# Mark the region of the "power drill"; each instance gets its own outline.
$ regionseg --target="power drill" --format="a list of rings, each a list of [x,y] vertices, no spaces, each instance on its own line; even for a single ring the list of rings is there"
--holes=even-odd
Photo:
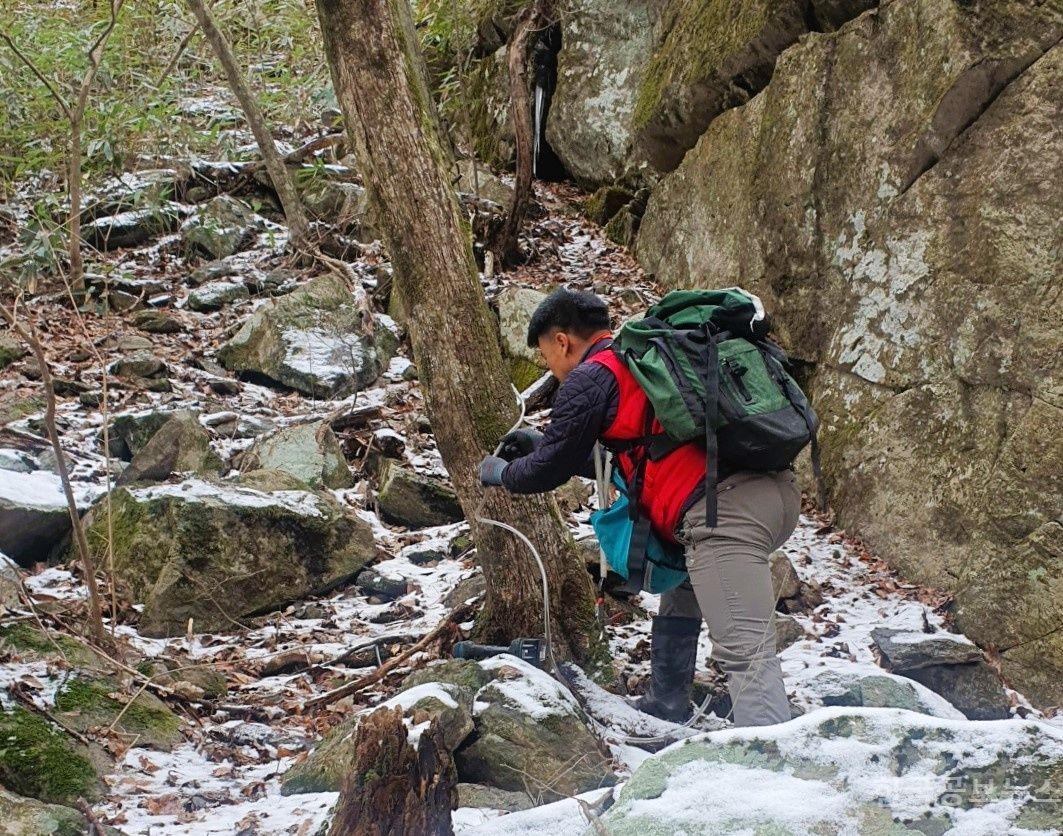
[[[455,644],[452,652],[453,658],[470,659],[482,659],[508,653],[524,661],[541,668],[545,666],[546,652],[546,644],[543,639],[535,638],[519,638],[514,640],[507,646],[480,645],[469,641],[462,641]]]

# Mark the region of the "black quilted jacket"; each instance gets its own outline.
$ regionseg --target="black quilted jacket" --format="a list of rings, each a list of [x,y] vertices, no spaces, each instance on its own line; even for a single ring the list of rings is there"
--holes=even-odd
[[[599,436],[607,430],[615,418],[619,402],[619,387],[613,374],[601,364],[582,362],[568,376],[557,392],[551,414],[551,419],[538,446],[531,454],[512,461],[503,471],[502,480],[506,488],[515,493],[530,494],[550,491],[563,484],[574,475],[593,477],[592,450]],[[601,351],[608,350],[613,341],[606,337],[592,345],[584,356],[583,361]]]

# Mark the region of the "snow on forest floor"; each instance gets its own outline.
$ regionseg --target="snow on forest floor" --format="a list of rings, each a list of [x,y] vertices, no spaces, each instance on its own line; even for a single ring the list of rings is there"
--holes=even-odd
[[[337,794],[280,795],[280,778],[326,732],[359,708],[385,700],[409,669],[428,660],[423,653],[363,694],[304,714],[303,703],[345,680],[372,672],[378,662],[369,650],[358,667],[337,662],[355,647],[371,648],[375,641],[401,650],[432,630],[452,608],[446,601],[457,585],[478,573],[473,557],[451,549],[452,540],[468,530],[464,524],[411,532],[385,526],[374,513],[370,482],[361,478],[353,488],[333,493],[372,525],[378,546],[391,557],[373,566],[381,575],[406,580],[408,593],[394,602],[373,603],[354,586],[259,619],[246,631],[155,639],[141,636],[131,624],[119,626],[116,631],[143,655],[210,667],[225,674],[229,689],[225,704],[244,707],[197,718],[185,725],[186,742],[167,752],[130,748],[107,777],[108,795],[95,811],[126,834],[314,834],[326,820]],[[794,614],[805,635],[780,655],[792,702],[809,712],[824,702],[814,677],[831,669],[883,675],[872,653],[871,629],[886,626],[954,636],[943,613],[946,597],[901,580],[859,544],[812,516],[804,516],[785,549],[802,581],[821,590],[823,603],[808,612]],[[246,382],[223,405],[244,425],[284,425],[336,413],[337,409],[380,408],[383,430],[404,437],[406,464],[422,472],[444,472],[433,440],[415,428],[424,408],[417,383],[401,379],[407,361],[400,357],[374,387],[343,401],[318,401]],[[627,257],[584,222],[555,214],[559,203],[548,191],[553,213],[535,225],[543,261],[506,278],[533,286],[560,280],[606,287],[618,319],[652,302],[654,291]],[[194,333],[156,336],[157,352],[170,364],[173,393],[118,392],[113,412],[203,407],[211,374],[186,361],[189,352],[206,357],[259,302],[255,300],[196,317]],[[722,727],[726,722],[708,715],[687,732],[636,713],[621,697],[583,681],[579,696],[596,720],[595,728],[610,747],[621,779],[650,755],[622,737],[676,731],[678,736]],[[579,803],[571,799],[522,813],[460,808],[453,816],[457,834],[582,833],[586,825]],[[71,400],[61,403],[60,423],[79,490],[87,503],[104,489],[107,463],[99,448],[103,416]],[[658,597],[644,594],[639,601],[645,614],[608,628],[618,682],[626,683],[647,675],[650,620]],[[67,567],[52,567],[30,576],[25,584],[37,602],[53,606],[84,601],[86,591]],[[9,684],[29,679],[39,684],[34,699],[47,708],[60,681],[45,664],[11,662],[0,671],[0,700]],[[0,470],[0,494],[31,482],[35,499],[62,506],[56,481],[48,476]],[[62,341],[84,327],[61,305],[48,309],[56,356],[63,354]],[[1063,717],[1045,718],[1019,694],[1010,691],[1015,713],[1063,727]],[[270,245],[249,258],[249,267],[264,273],[277,263],[277,250]],[[248,447],[254,438],[217,438],[213,446],[225,458]],[[959,714],[940,698],[915,685],[936,716],[955,719]],[[149,270],[151,253],[141,249],[121,256],[126,264]],[[588,534],[586,507],[569,518],[577,538]],[[93,378],[92,368],[66,368],[60,361],[55,372]],[[711,645],[703,631],[698,670],[705,669]],[[0,392],[20,385],[0,376]],[[369,267],[378,259],[371,250],[359,267]],[[592,805],[608,790],[584,795]],[[183,293],[179,278],[172,278],[175,296]],[[103,332],[116,324],[96,321]],[[201,421],[218,420],[216,410]]]
[[[326,820],[336,793],[280,796],[280,778],[329,723],[295,713],[302,701],[323,691],[310,672],[258,677],[230,673],[229,702],[263,707],[269,722],[204,717],[188,742],[167,753],[131,748],[108,780],[111,795],[97,811],[129,834],[209,834],[214,833],[311,834]],[[803,581],[824,590],[824,603],[809,613],[796,615],[807,636],[781,653],[789,696],[809,711],[822,705],[822,697],[810,683],[812,673],[845,668],[863,674],[886,675],[872,658],[870,630],[879,626],[894,627],[950,635],[941,617],[919,599],[919,587],[906,587],[878,561],[838,534],[824,529],[806,515],[785,548]],[[442,602],[458,583],[478,571],[469,560],[442,556],[435,566],[417,566],[402,556],[394,537],[381,525],[378,529],[381,542],[399,555],[374,567],[385,575],[405,578],[417,591],[391,605],[371,604],[353,589],[277,614],[266,627],[240,634],[146,639],[130,628],[121,629],[146,655],[182,658],[232,671],[247,663],[261,663],[296,651],[307,659],[334,660],[352,646],[385,635],[418,637],[429,631],[448,611]],[[569,801],[499,819],[500,811],[463,809],[455,812],[455,833],[582,833],[585,823],[577,803]],[[635,713],[620,697],[590,686],[580,697],[601,725],[596,730],[610,745],[622,777],[650,756],[646,750],[610,738],[606,728],[616,735],[659,734],[675,727],[649,718],[633,723]],[[616,665],[622,679],[647,672],[648,617],[609,631]],[[33,593],[53,599],[84,596],[83,588],[65,570],[49,569],[30,579]],[[465,527],[460,525],[422,531],[423,540],[405,549],[438,550]],[[388,606],[415,605],[424,615],[379,626],[368,621]],[[10,682],[25,674],[43,675],[36,667],[9,666],[3,677]],[[962,720],[961,715],[937,697],[937,716]],[[700,730],[719,729],[725,724],[712,714],[695,726]],[[1041,717],[1017,692],[1011,694],[1026,716]],[[711,644],[703,631],[699,670],[703,670]],[[658,597],[644,594],[641,601],[648,613],[655,609]],[[348,677],[371,671],[371,666],[363,670],[334,669]],[[380,702],[389,691],[386,685],[371,696]],[[585,801],[599,799],[604,791],[584,794]],[[1045,720],[1063,730],[1063,717]],[[916,685],[931,704],[936,696]],[[312,608],[311,617],[301,617],[300,610]],[[325,715],[344,713],[342,704]]]

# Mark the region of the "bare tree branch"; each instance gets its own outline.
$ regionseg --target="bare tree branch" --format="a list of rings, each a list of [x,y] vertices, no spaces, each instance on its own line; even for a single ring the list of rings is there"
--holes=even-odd
[[[104,630],[99,592],[96,581],[94,562],[90,551],[70,479],[66,456],[60,444],[55,417],[56,411],[56,397],[50,367],[42,344],[32,320],[28,327],[22,324],[7,306],[0,304],[0,314],[29,346],[39,366],[46,399],[45,424],[51,442],[65,497],[77,547],[89,593],[90,627],[96,642],[101,646],[110,646]]]
[[[303,706],[304,710],[326,705],[357,692],[382,679],[392,670],[400,665],[416,653],[424,649],[447,632],[455,629],[455,625],[465,620],[471,613],[471,607],[463,606],[455,610],[434,629],[404,652],[388,660],[372,673],[306,701]]]
[[[184,0],[192,12],[226,75],[230,87],[237,98],[248,120],[288,223],[290,239],[294,249],[305,252],[311,250],[309,226],[303,207],[289,173],[278,151],[261,110],[233,54],[227,39],[218,26],[211,10],[203,0]]]
[[[82,79],[73,111],[69,118],[71,128],[69,146],[68,177],[68,190],[70,201],[70,213],[68,221],[68,256],[70,261],[71,281],[77,292],[84,292],[84,268],[81,250],[81,222],[82,156],[81,131],[89,95],[101,62],[104,49],[117,23],[117,16],[125,0],[111,0],[109,21],[88,52],[89,66]]]

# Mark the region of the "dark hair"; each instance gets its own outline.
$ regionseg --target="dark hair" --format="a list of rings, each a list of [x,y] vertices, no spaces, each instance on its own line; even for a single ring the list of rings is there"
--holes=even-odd
[[[598,331],[610,329],[608,308],[604,301],[592,293],[559,288],[550,293],[536,308],[529,323],[527,345],[532,348],[537,347],[540,337],[554,329],[573,334],[582,338],[588,338]]]

